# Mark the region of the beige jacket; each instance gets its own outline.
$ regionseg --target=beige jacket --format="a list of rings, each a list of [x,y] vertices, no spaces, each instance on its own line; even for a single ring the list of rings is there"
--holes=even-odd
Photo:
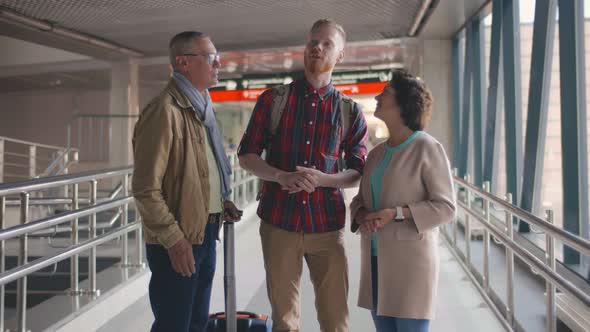
[[[135,126],[133,139],[134,157],[134,169],[132,186],[137,208],[142,218],[146,243],[160,244],[168,248],[184,237],[193,244],[202,244],[208,216],[210,193],[208,162],[206,156],[206,130],[202,122],[197,118],[190,102],[180,91],[175,82],[171,79],[164,91],[147,105],[140,115],[139,119]]]
[[[413,215],[413,220],[407,220],[401,223],[392,222],[377,231],[378,245],[378,315],[418,319],[433,319],[435,309],[439,266],[438,245],[438,226],[450,222],[455,214],[455,206],[451,173],[449,163],[443,147],[436,139],[422,131],[407,147],[395,152],[382,180],[383,184],[379,205],[380,209],[408,205]],[[351,221],[354,219],[359,208],[364,207],[369,211],[373,210],[370,176],[384,156],[384,143],[375,147],[368,155],[358,194],[351,204]],[[361,234],[361,272],[358,305],[368,309],[373,308],[371,274],[371,242],[369,234]],[[353,222],[353,230],[358,226]]]

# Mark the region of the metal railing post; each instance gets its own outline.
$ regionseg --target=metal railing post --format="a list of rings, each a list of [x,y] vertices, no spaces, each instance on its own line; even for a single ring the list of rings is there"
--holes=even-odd
[[[64,151],[63,166],[63,174],[68,174],[69,155],[70,151],[69,148]]]
[[[488,228],[484,226],[484,241],[483,268],[483,284],[485,292],[489,292],[489,282],[490,284],[489,275],[489,265],[490,243],[490,236]],[[487,224],[489,225],[491,220],[490,213],[490,204],[489,199],[483,198],[483,211],[485,218]],[[489,193],[491,187],[489,181],[485,181],[483,184],[483,188],[485,192]]]
[[[465,214],[465,253],[467,266],[471,269],[471,237],[470,218],[470,214]],[[472,197],[470,188],[465,188],[466,192],[466,204],[469,209],[473,208],[472,207]],[[469,183],[471,183],[471,177],[469,174],[465,174],[465,180]]]
[[[0,289],[0,331],[3,332],[5,331],[4,321],[5,313],[5,286],[1,284]],[[4,196],[0,198],[0,229],[4,229],[5,227],[6,200]],[[5,251],[5,242],[3,239],[0,243],[0,273],[4,273],[5,271],[6,252]]]
[[[29,148],[29,177],[33,179],[36,175],[36,165],[37,161],[36,154],[36,146],[34,145],[30,145]]]
[[[137,246],[137,267],[139,268],[143,268],[145,267],[145,263],[143,261],[143,247],[144,243],[143,238],[142,227],[138,227],[137,232],[136,230]]]
[[[75,255],[71,258],[70,265],[71,265],[70,272],[70,283],[71,287],[70,292],[73,295],[78,295],[80,291],[79,286],[79,255]],[[79,242],[79,235],[78,218],[76,218],[71,221],[71,225],[72,229],[71,236],[72,245],[77,245]],[[72,192],[73,196],[72,201],[72,210],[77,211],[79,208],[79,185],[80,184],[76,183],[72,185]]]
[[[241,199],[240,197],[241,204],[245,204],[247,201],[247,182],[244,180],[248,177],[245,171],[246,170],[240,169],[241,177],[240,182],[241,180]]]
[[[514,258],[514,254],[512,249],[505,243],[506,259],[507,285],[507,303],[506,316],[509,323],[514,326]],[[506,227],[505,230],[509,238],[509,239],[513,240],[514,233],[513,230],[513,223],[512,214],[508,211],[506,211],[505,216]],[[509,204],[513,204],[513,198],[511,193],[506,194],[506,200]]]
[[[100,295],[96,285],[96,261],[97,251],[96,247],[90,248],[89,263],[89,291],[91,295]],[[90,205],[92,206],[96,205],[97,201],[97,180],[90,180]],[[96,212],[90,216],[89,238],[94,239],[96,236]]]
[[[17,331],[22,332],[26,332],[27,286],[27,275],[17,281]],[[29,216],[29,193],[25,192],[21,192],[21,199],[20,222],[22,226],[27,223]],[[18,265],[21,266],[28,262],[27,233],[20,237],[20,241],[18,260]]]
[[[458,229],[457,231],[458,223],[458,218],[454,218],[452,221],[452,243],[454,248],[457,248],[457,235]],[[453,172],[454,176],[458,176],[458,169],[454,167]],[[457,200],[459,199],[458,194],[458,188],[455,193],[455,197]]]
[[[1,139],[0,140],[0,183],[4,182],[4,164],[5,146],[5,141]]]
[[[128,233],[122,235],[121,242],[122,243],[121,262],[122,267],[126,267],[129,265],[128,258]],[[121,219],[121,225],[125,227],[128,223],[128,217],[129,207],[127,203],[123,207],[123,213]],[[123,196],[126,197],[129,195],[129,177],[126,175],[124,175],[123,180]]]
[[[546,301],[547,307],[547,332],[557,332],[556,321],[556,288],[554,284],[546,279],[546,291],[547,297]],[[547,263],[550,267],[552,271],[556,271],[555,243],[555,239],[550,235],[546,233],[546,257]],[[549,223],[553,223],[554,215],[552,210],[548,209],[546,212],[546,218]]]

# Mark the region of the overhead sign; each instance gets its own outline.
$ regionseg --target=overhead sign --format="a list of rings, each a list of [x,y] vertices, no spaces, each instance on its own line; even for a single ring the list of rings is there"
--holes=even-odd
[[[245,76],[239,79],[234,79],[220,80],[219,84],[210,90],[211,97],[214,102],[245,101],[254,101],[267,89],[280,84],[288,84],[300,77],[304,77],[302,72],[295,73],[287,73],[270,76],[254,75]],[[378,94],[391,79],[391,70],[374,70],[371,71],[337,72],[332,74],[332,82],[335,88],[348,95]]]
[[[257,99],[267,88],[260,89],[249,89],[229,91],[216,90],[210,91],[211,99],[215,102],[227,102],[250,101],[256,101]],[[380,93],[387,83],[388,82],[370,82],[368,83],[344,84],[335,84],[334,87],[343,93],[350,96],[359,95],[376,94]]]

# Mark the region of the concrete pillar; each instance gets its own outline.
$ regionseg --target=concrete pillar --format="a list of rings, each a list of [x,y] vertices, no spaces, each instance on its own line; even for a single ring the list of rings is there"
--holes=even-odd
[[[432,119],[426,131],[439,140],[444,146],[450,160],[452,160],[453,150],[453,134],[452,75],[452,45],[451,40],[422,40],[422,49],[423,59],[420,76],[430,88],[434,99]]]
[[[133,128],[139,114],[138,81],[138,61],[131,59],[131,60],[112,63],[109,114],[108,122],[105,128],[109,128],[108,137],[109,156],[108,157],[109,165],[113,167],[120,166],[129,165],[133,163],[132,147],[131,142],[133,132]]]

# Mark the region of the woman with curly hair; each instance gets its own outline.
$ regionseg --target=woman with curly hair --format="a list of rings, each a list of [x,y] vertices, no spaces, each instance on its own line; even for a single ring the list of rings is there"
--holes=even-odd
[[[385,122],[390,134],[387,141],[375,147],[368,155],[358,194],[351,204],[352,230],[361,232],[361,272],[358,305],[371,311],[377,332],[425,332],[429,330],[429,323],[434,315],[439,264],[438,248],[438,226],[450,222],[455,214],[455,206],[450,166],[443,146],[433,137],[422,131],[429,121],[432,110],[432,95],[423,82],[402,69],[393,73],[391,81],[376,98],[377,102],[375,116]]]

